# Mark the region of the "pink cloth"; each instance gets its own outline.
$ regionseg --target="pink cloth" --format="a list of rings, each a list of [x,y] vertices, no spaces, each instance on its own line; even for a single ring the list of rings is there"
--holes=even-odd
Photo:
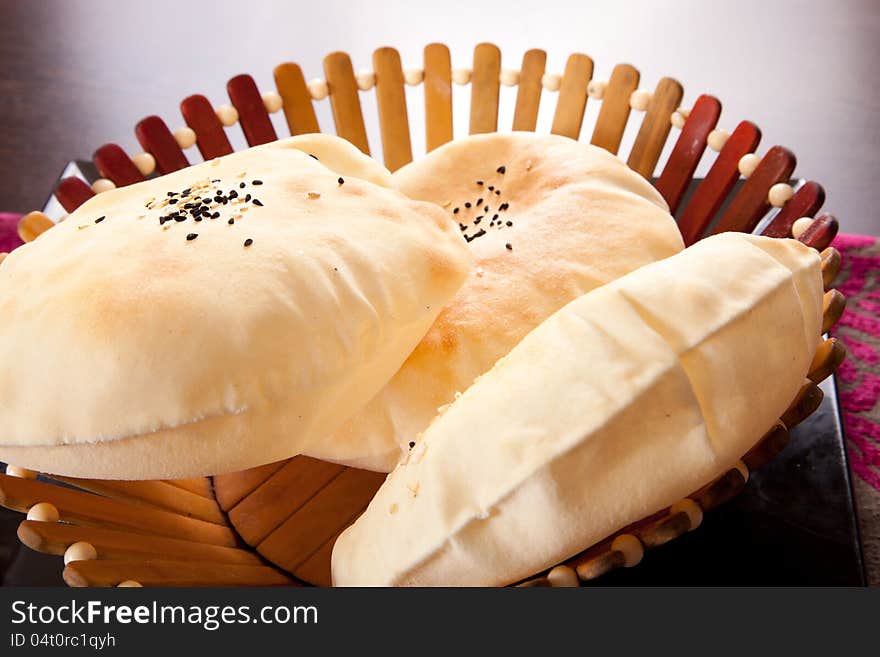
[[[17,228],[17,223],[21,216],[20,214],[0,213],[0,252],[9,252],[21,245],[22,241],[18,235]]]

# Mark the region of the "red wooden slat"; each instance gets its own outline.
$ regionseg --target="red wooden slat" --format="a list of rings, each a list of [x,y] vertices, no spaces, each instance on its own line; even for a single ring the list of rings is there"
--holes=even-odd
[[[798,219],[805,216],[812,217],[823,205],[825,198],[825,192],[821,185],[814,181],[808,181],[798,189],[794,196],[784,205],[773,219],[762,231],[762,235],[780,238],[790,237],[793,223]]]
[[[680,215],[678,225],[686,245],[691,245],[701,237],[740,176],[738,165],[739,161],[744,155],[754,152],[761,140],[761,131],[756,125],[748,121],[742,121],[730,136],[704,179],[698,187]]]
[[[166,174],[189,166],[189,162],[165,123],[160,117],[153,115],[143,119],[136,125],[135,132],[138,141],[145,150],[153,155],[156,161],[157,171],[161,174]]]
[[[827,213],[823,213],[816,218],[806,231],[798,238],[801,242],[818,250],[821,251],[829,246],[838,232],[839,226],[837,219],[832,215]]]
[[[277,135],[265,107],[260,93],[253,78],[247,74],[241,74],[230,79],[227,84],[227,92],[232,103],[238,111],[240,123],[246,139],[250,146],[255,146],[277,140]]]
[[[655,186],[668,203],[670,211],[674,214],[689,183],[706,147],[707,136],[716,126],[721,110],[721,103],[714,97],[702,94],[697,100],[692,109],[662,173],[655,183]]]
[[[726,209],[713,230],[713,234],[730,231],[751,232],[769,209],[768,191],[776,183],[788,181],[796,165],[796,159],[793,153],[781,146],[774,146],[766,153],[753,173],[744,183]]]
[[[232,153],[233,149],[230,143],[223,126],[210,102],[204,95],[196,94],[184,99],[180,105],[181,112],[187,125],[197,134],[196,144],[203,158],[207,160]]]
[[[67,212],[72,212],[86,201],[95,195],[89,185],[79,178],[73,177],[69,177],[61,180],[57,185],[55,191],[55,195],[59,202]]]
[[[92,159],[101,176],[109,179],[118,187],[124,186],[143,181],[144,177],[134,164],[131,159],[119,145],[112,143],[103,145],[94,152]]]

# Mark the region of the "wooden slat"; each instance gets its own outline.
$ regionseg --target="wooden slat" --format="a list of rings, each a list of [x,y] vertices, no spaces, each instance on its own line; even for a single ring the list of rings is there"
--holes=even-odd
[[[831,246],[823,250],[820,254],[820,259],[823,282],[825,289],[830,288],[833,282],[839,273],[842,265],[842,257],[839,251]]]
[[[578,139],[583,121],[588,95],[588,85],[593,75],[593,60],[585,54],[573,53],[568,58],[562,79],[551,129],[551,133]]]
[[[211,480],[207,477],[196,477],[198,478],[167,480],[163,480],[167,483],[177,487],[209,498],[214,499],[213,490]]]
[[[787,429],[784,424],[780,422],[775,425],[759,442],[742,457],[742,461],[747,467],[750,472],[758,469],[763,466],[771,460],[788,444],[790,437]]]
[[[288,62],[278,65],[274,70],[274,78],[278,92],[282,99],[284,113],[291,135],[320,132],[318,121],[307,84],[300,66],[295,63]]]
[[[781,416],[780,421],[789,429],[795,426],[801,422],[814,412],[819,406],[824,398],[824,394],[818,386],[808,381],[801,389],[794,400],[786,411]]]
[[[654,185],[668,203],[671,212],[675,214],[682,197],[705,150],[708,135],[716,126],[721,110],[721,103],[714,97],[707,95],[701,95],[692,108],[679,137],[661,174]]]
[[[249,545],[256,545],[283,523],[295,512],[345,470],[343,466],[303,456],[298,456],[290,460],[279,470],[229,511],[229,518],[236,530]]]
[[[18,536],[22,543],[34,550],[49,554],[63,555],[69,545],[83,540],[95,546],[99,559],[115,559],[120,560],[161,558],[191,562],[241,564],[263,564],[262,559],[251,550],[206,544],[166,537],[150,536],[103,528],[85,527],[62,523],[41,522],[26,520],[19,524]]]
[[[309,557],[293,571],[293,575],[304,582],[317,586],[328,587],[332,585],[331,559],[333,547],[340,534],[347,528],[350,524],[341,529],[322,544],[320,548]]]
[[[832,289],[825,292],[823,299],[823,314],[822,333],[826,333],[838,322],[844,311],[846,306],[846,297],[838,290]]]
[[[197,135],[196,144],[204,160],[208,160],[232,153],[233,149],[223,126],[210,102],[204,95],[196,94],[184,99],[180,105],[180,109],[186,123]]]
[[[137,504],[143,504],[173,512],[180,515],[199,519],[221,525],[228,525],[226,517],[221,511],[216,501],[171,485],[162,481],[131,481],[86,479],[49,475],[53,479],[93,492],[116,499]]]
[[[531,49],[524,54],[521,66],[512,129],[516,131],[535,131],[543,87],[542,80],[546,66],[546,52],[538,49]]]
[[[164,560],[144,561],[91,560],[72,562],[65,567],[63,574],[65,582],[72,587],[107,587],[116,586],[123,581],[134,580],[148,587],[159,586],[174,587],[291,586],[297,584],[277,569],[267,566],[181,562]]]
[[[376,77],[376,97],[385,165],[392,172],[412,161],[412,155],[403,72],[399,53],[395,48],[384,47],[373,51],[373,65]]]
[[[680,105],[683,94],[683,88],[678,81],[667,77],[660,80],[655,89],[627,161],[629,167],[650,181],[662,152],[672,126],[670,116]]]
[[[774,146],[764,156],[755,170],[738,191],[724,212],[713,230],[713,234],[731,231],[751,232],[770,208],[768,197],[769,189],[776,183],[789,181],[796,165],[796,159],[793,153],[781,146]]]
[[[98,148],[93,155],[93,161],[101,176],[111,180],[117,187],[121,187],[143,181],[144,177],[126,153],[118,144],[108,143]]]
[[[258,545],[257,549],[260,554],[289,572],[295,572],[297,568],[320,549],[322,545],[363,511],[385,478],[385,474],[349,468],[343,472],[304,505]]]
[[[808,378],[814,383],[818,384],[833,374],[838,368],[846,356],[846,349],[843,343],[837,338],[830,338],[822,343],[817,350],[810,367]]]
[[[218,475],[213,478],[214,490],[218,502],[222,510],[227,511],[240,502],[243,498],[254,490],[287,462],[283,460],[242,471]]]
[[[481,43],[476,46],[474,51],[471,84],[471,99],[469,133],[474,134],[493,132],[497,130],[500,89],[501,53],[498,47],[489,43]]]
[[[821,251],[829,246],[838,232],[839,224],[836,218],[832,214],[824,213],[816,217],[815,219],[805,232],[798,238],[801,242],[813,248]]]
[[[72,212],[85,202],[95,195],[93,191],[87,183],[79,178],[73,177],[67,177],[59,181],[55,188],[54,195],[62,206],[68,213]]]
[[[825,202],[825,192],[821,185],[814,181],[808,181],[797,190],[794,195],[780,210],[764,229],[762,235],[771,237],[784,238],[791,237],[791,228],[795,221],[804,216],[813,217]]]
[[[685,243],[689,246],[701,238],[739,178],[739,161],[744,155],[754,152],[760,142],[761,132],[755,124],[744,120],[733,131],[704,179],[699,185],[679,217],[678,224]]]
[[[426,148],[428,152],[453,139],[452,81],[451,80],[451,59],[448,47],[441,43],[433,43],[426,46],[423,51],[424,69],[425,116],[426,132]]]
[[[370,153],[360,102],[358,89],[350,57],[344,52],[334,52],[324,57],[323,64],[330,94],[330,99],[337,135],[348,140],[366,154]]]
[[[167,536],[216,545],[237,546],[238,542],[233,531],[226,527],[161,510],[147,507],[138,507],[94,494],[74,490],[38,481],[0,475],[0,505],[25,513],[33,505],[40,502],[49,502],[57,508],[63,521],[85,526],[93,526],[127,530],[136,533]]]
[[[143,148],[155,157],[157,171],[161,174],[166,174],[189,166],[188,160],[165,123],[160,117],[153,115],[143,119],[136,125],[135,130],[136,137]]]
[[[638,87],[640,76],[639,71],[629,64],[617,64],[613,70],[603,97],[600,110],[591,140],[592,144],[603,148],[614,154],[618,152],[630,112],[630,98],[632,94]]]
[[[249,74],[240,74],[230,79],[227,83],[227,92],[231,101],[239,115],[239,122],[249,146],[256,146],[277,140],[277,135],[254,79]]]

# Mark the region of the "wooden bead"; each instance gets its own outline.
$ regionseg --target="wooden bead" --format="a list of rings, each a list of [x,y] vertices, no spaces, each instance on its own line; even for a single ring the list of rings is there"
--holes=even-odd
[[[777,183],[771,187],[768,193],[768,200],[773,207],[781,207],[794,196],[794,191],[791,185],[784,183]]]
[[[275,91],[267,91],[262,94],[262,98],[264,106],[267,112],[271,113],[275,113],[281,110],[283,106],[283,100],[279,93]]]
[[[455,84],[461,85],[465,85],[469,83],[471,79],[472,70],[468,68],[461,68],[459,69],[454,69],[452,72],[452,79]]]
[[[98,178],[91,186],[92,190],[97,194],[99,194],[116,188],[116,186],[111,180],[103,178]]]
[[[693,500],[688,498],[684,498],[670,507],[670,516],[682,512],[686,513],[690,522],[689,532],[700,526],[703,518],[703,512],[699,505]]]
[[[542,77],[542,82],[543,88],[549,91],[557,91],[561,88],[562,75],[555,73],[545,73]]]
[[[223,126],[228,127],[235,125],[239,118],[239,114],[235,107],[229,104],[225,104],[217,107],[215,111],[217,117]]]
[[[714,151],[719,152],[723,149],[730,135],[728,131],[721,129],[714,129],[707,135],[707,145]]]
[[[325,80],[318,78],[314,78],[308,82],[308,87],[311,97],[315,100],[321,100],[325,98],[329,95],[329,88],[327,83]]]
[[[630,97],[630,106],[633,110],[640,111],[646,111],[650,103],[652,95],[650,91],[643,89],[638,89],[633,91]]]
[[[637,565],[641,560],[644,554],[644,548],[639,539],[631,534],[621,534],[612,541],[611,550],[622,554],[624,558],[623,567],[631,567]]]
[[[183,126],[174,130],[173,133],[174,138],[180,148],[184,150],[193,146],[196,142],[196,133],[189,126]]]
[[[116,586],[119,588],[138,587],[142,587],[142,584],[134,580],[126,580],[121,582]]]
[[[33,480],[37,478],[38,472],[8,464],[5,471],[6,475],[14,477]]]
[[[686,119],[690,116],[691,110],[691,108],[679,107],[676,111],[682,116]]]
[[[589,97],[595,100],[600,100],[602,99],[607,88],[607,82],[599,80],[591,80],[588,84],[588,93]]]
[[[403,71],[405,84],[411,86],[417,86],[424,80],[424,70],[419,68],[408,68]]]
[[[565,565],[559,565],[550,570],[547,576],[547,579],[551,587],[579,587],[580,581],[574,569]]]
[[[761,158],[757,155],[753,153],[749,153],[740,158],[738,164],[738,168],[743,177],[747,178],[752,175],[759,164],[760,164]]]
[[[518,85],[520,76],[520,72],[517,70],[507,69],[503,69],[500,74],[500,82],[502,86],[512,87]]]
[[[147,176],[153,173],[156,168],[156,162],[154,157],[151,153],[143,152],[133,156],[132,161],[142,175]]]
[[[375,73],[367,69],[361,69],[355,75],[358,88],[363,91],[366,91],[374,87],[376,82],[376,78]]]
[[[671,116],[671,122],[673,126],[681,130],[685,125],[686,119],[683,114],[679,111],[674,111]]]
[[[810,217],[801,217],[794,222],[791,229],[792,237],[798,240],[804,232],[810,227],[814,219]]]
[[[79,541],[69,546],[64,554],[64,561],[65,565],[77,561],[84,561],[97,559],[97,552],[94,546],[90,543],[83,541]]]
[[[46,502],[41,502],[30,507],[27,514],[27,519],[29,520],[41,522],[57,522],[60,517],[58,510],[53,504]]]

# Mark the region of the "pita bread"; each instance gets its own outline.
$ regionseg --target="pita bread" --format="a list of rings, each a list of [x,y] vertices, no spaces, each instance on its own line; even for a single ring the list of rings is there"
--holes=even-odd
[[[352,417],[329,441],[318,443],[308,453],[312,456],[381,471],[389,471],[438,411],[517,344],[529,331],[570,300],[650,262],[672,255],[684,248],[681,237],[662,197],[650,184],[607,151],[563,137],[524,133],[475,135],[441,147],[392,174],[394,185],[410,197],[439,204],[461,226],[478,265],[394,378],[363,410]]]
[[[20,466],[70,476],[131,479],[188,477],[247,468],[298,454],[314,440],[326,436],[378,391],[405,359],[470,271],[471,257],[455,226],[440,209],[364,180],[388,181],[387,172],[342,139],[312,136],[279,141],[96,196],[35,241],[13,252],[0,266],[0,423],[4,427],[0,458]],[[206,215],[190,207],[184,220],[159,220],[187,205],[210,207]],[[336,170],[308,155],[316,152]]]
[[[820,338],[822,286],[818,253],[797,242],[728,233],[704,240],[680,254],[646,267],[572,301],[533,331],[435,420],[407,458],[391,473],[363,515],[337,540],[332,557],[335,585],[502,585],[516,582],[575,555],[627,525],[675,503],[729,469],[779,418],[802,385]]]

